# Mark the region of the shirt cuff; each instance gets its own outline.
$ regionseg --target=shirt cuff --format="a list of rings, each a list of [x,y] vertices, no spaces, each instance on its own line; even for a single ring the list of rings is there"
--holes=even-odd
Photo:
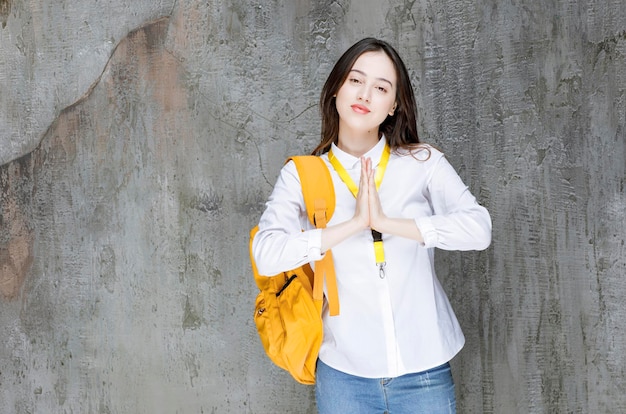
[[[308,231],[308,243],[307,248],[308,258],[309,262],[321,260],[324,256],[321,251],[321,239],[322,229],[316,229]]]
[[[423,246],[427,248],[435,247],[438,241],[438,235],[436,230],[430,217],[426,216],[415,219],[416,224],[421,233],[422,237],[424,241]]]

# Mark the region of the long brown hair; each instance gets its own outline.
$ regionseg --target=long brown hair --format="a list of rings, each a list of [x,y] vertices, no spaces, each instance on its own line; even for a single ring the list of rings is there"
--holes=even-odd
[[[379,127],[379,132],[384,133],[391,149],[396,150],[400,148],[414,148],[420,143],[417,131],[417,110],[413,90],[408,72],[402,60],[396,50],[387,42],[373,38],[364,38],[349,48],[338,60],[327,79],[322,89],[320,100],[320,108],[322,121],[321,136],[321,141],[312,152],[313,155],[319,155],[328,151],[333,143],[337,143],[339,128],[339,116],[335,103],[335,95],[345,81],[356,60],[365,52],[384,52],[392,61],[396,70],[397,78],[396,98],[397,106],[393,115],[387,117]]]

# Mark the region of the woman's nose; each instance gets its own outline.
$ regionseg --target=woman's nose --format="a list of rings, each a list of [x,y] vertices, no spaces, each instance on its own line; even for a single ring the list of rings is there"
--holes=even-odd
[[[366,102],[370,102],[370,97],[371,97],[369,89],[370,88],[364,87],[359,90],[359,92],[358,99]]]

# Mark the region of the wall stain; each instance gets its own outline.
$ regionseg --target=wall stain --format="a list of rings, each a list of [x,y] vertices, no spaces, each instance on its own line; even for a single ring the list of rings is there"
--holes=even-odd
[[[202,324],[202,318],[198,314],[196,310],[190,304],[189,298],[187,296],[184,309],[183,324],[182,326],[184,330],[190,329],[193,330],[200,328]]]
[[[100,253],[98,259],[99,267],[99,279],[101,283],[109,293],[114,293],[115,283],[117,279],[116,270],[116,257],[114,249],[111,245],[104,245]]]
[[[2,195],[0,199],[0,297],[11,301],[17,297],[31,267],[33,260],[33,252],[34,234],[30,224],[30,218],[28,214],[30,201],[30,156],[26,156],[4,166],[0,170],[0,188],[2,188]]]
[[[82,139],[81,130],[91,127],[94,121],[83,105],[102,79],[102,74],[91,86],[82,97],[73,104],[63,109],[44,134],[44,138],[32,152],[4,165],[0,166],[0,187],[2,191],[0,198],[0,297],[10,301],[17,297],[33,264],[33,248],[37,223],[33,221],[31,211],[45,210],[36,199],[36,194],[43,189],[45,177],[57,178],[64,173],[66,167],[76,161],[77,151],[77,143]],[[136,52],[133,40],[138,41],[143,50],[148,49],[148,55],[157,51],[164,41],[167,34],[168,18],[161,18],[131,32],[113,52],[112,58],[118,48],[128,55]],[[175,112],[185,101],[180,92],[174,93],[175,85],[171,81],[176,79],[174,62],[168,54],[165,63],[158,61],[156,67],[152,67],[148,77],[158,83],[159,74],[165,67],[170,75],[165,83],[166,90],[159,89],[158,97],[164,106],[169,107]],[[0,0],[0,20],[4,26],[11,7],[11,0]],[[113,278],[103,281],[108,292],[113,291]],[[148,60],[145,52],[140,58]],[[103,71],[103,75],[111,63],[110,61]],[[60,184],[53,180],[53,188]],[[125,96],[122,92],[116,96]],[[72,204],[71,198],[67,203]],[[127,62],[134,61],[129,58]]]
[[[191,205],[193,208],[205,213],[211,213],[220,211],[223,204],[223,200],[224,198],[223,194],[219,194],[212,190],[208,193],[203,193],[199,195],[192,197]]]
[[[11,10],[11,1],[9,0],[0,0],[0,24],[3,29],[6,27],[7,20]]]

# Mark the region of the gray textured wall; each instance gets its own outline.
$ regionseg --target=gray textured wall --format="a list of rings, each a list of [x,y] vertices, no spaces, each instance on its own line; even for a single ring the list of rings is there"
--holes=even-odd
[[[315,413],[312,388],[299,385],[265,359],[250,318],[255,291],[247,255],[248,230],[258,219],[285,156],[310,151],[319,134],[318,92],[334,61],[346,47],[365,35],[381,36],[396,45],[410,67],[420,110],[421,138],[442,148],[481,202],[490,209],[494,223],[493,246],[483,253],[438,252],[438,270],[467,335],[467,346],[453,362],[461,413],[626,413],[626,278],[626,171],[626,9],[622,0],[588,1],[318,1],[270,2],[247,0],[205,3],[197,0],[29,1],[0,0],[0,413]]]

